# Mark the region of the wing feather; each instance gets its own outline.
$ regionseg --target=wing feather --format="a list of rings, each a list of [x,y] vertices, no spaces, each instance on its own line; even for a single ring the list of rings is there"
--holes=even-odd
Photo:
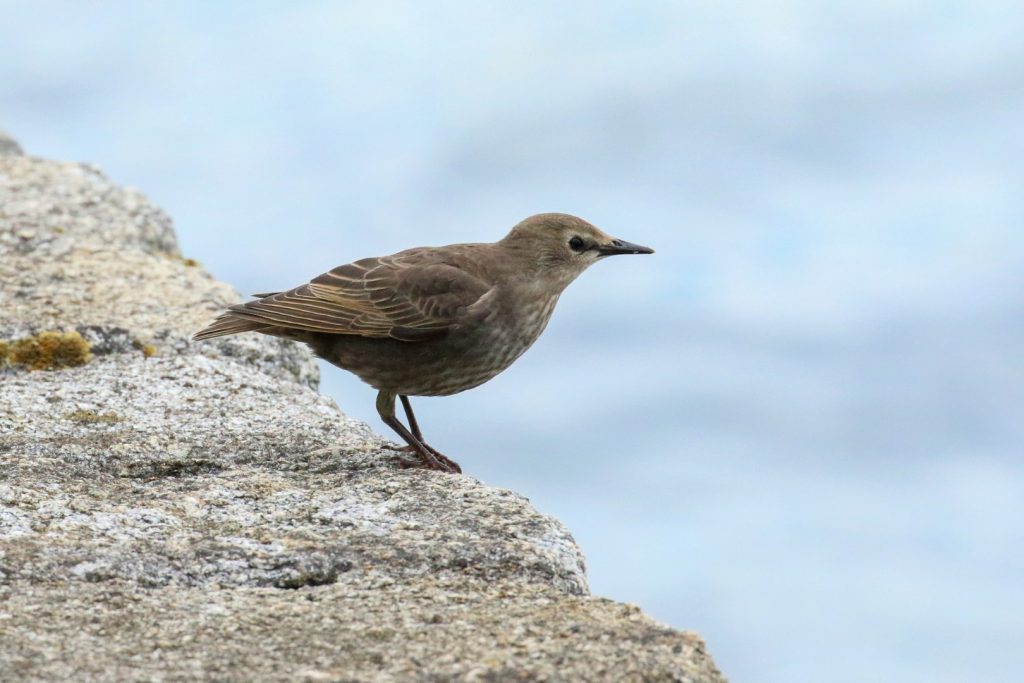
[[[386,337],[413,342],[436,338],[445,334],[458,323],[468,308],[491,290],[491,285],[447,260],[439,260],[437,250],[407,251],[395,256],[367,259],[337,267],[292,290],[270,294],[257,300],[233,306],[209,328],[199,333],[202,338],[263,327],[277,326],[331,334],[347,334],[382,338]]]

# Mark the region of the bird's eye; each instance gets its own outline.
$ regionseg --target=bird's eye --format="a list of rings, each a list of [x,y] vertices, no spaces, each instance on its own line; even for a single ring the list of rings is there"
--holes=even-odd
[[[568,243],[570,247],[574,251],[579,252],[583,250],[584,246],[584,242],[582,238],[578,236],[573,236]]]

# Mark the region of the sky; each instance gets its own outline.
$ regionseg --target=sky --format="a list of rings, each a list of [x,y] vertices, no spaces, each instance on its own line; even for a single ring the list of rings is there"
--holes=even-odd
[[[288,288],[341,263],[417,245],[495,240],[526,215],[543,211],[575,212],[618,237],[655,247],[657,255],[602,261],[568,288],[543,339],[507,372],[472,393],[413,402],[428,440],[488,484],[516,489],[567,524],[585,550],[593,592],[637,604],[668,624],[701,632],[720,666],[734,681],[1017,680],[1024,664],[1024,317],[1024,7],[998,2],[790,2],[414,3],[0,2],[0,125],[34,155],[94,162],[118,182],[138,187],[173,216],[184,252],[245,293]],[[372,390],[340,371],[325,366],[322,386],[345,411],[384,430],[374,412]]]

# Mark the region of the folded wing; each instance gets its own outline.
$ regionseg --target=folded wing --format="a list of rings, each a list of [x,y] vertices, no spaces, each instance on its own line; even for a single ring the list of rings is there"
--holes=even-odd
[[[234,306],[194,337],[198,340],[250,330],[257,331],[278,327],[314,332],[419,341],[441,337],[459,322],[460,315],[489,291],[491,285],[457,267],[444,262],[425,262],[414,254],[405,253],[387,257],[366,259],[338,267],[297,288]]]

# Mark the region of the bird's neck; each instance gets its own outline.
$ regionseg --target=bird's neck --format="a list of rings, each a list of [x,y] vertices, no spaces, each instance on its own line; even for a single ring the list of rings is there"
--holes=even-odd
[[[498,243],[503,279],[508,286],[515,289],[524,295],[530,295],[538,299],[552,298],[556,300],[565,289],[580,274],[564,269],[554,268],[539,255],[533,245],[522,245],[510,240],[504,240]]]

